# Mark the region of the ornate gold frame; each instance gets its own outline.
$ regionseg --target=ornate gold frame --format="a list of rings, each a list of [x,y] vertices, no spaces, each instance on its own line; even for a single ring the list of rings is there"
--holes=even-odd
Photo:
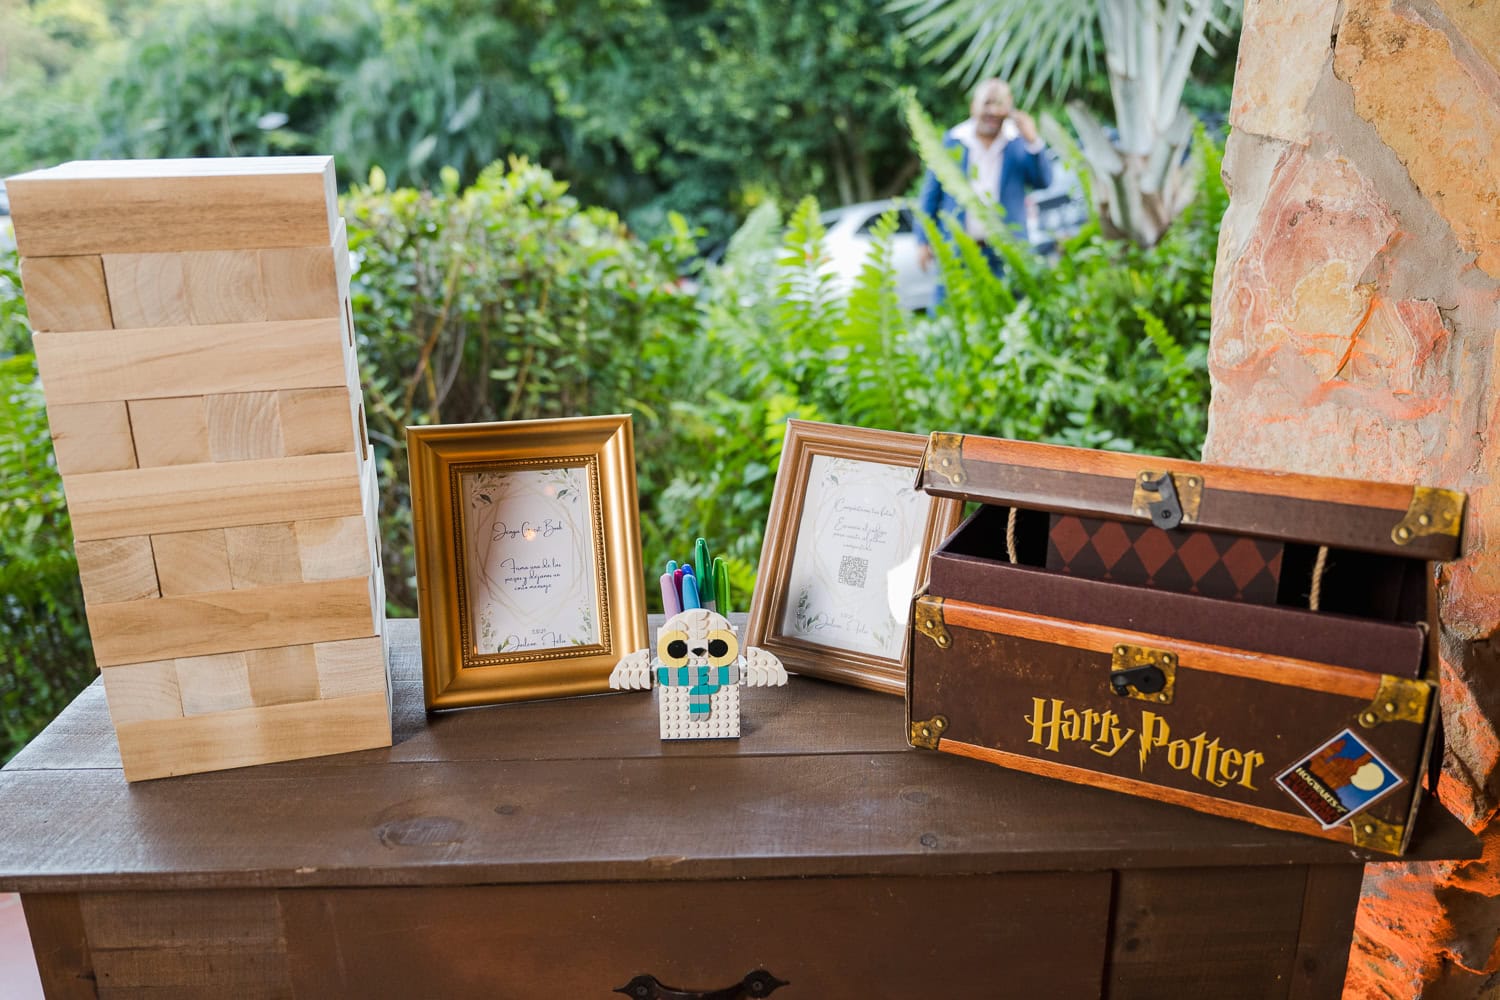
[[[785,613],[790,579],[814,456],[827,456],[911,468],[914,480],[928,442],[927,436],[795,420],[788,421],[749,614],[745,643],[772,652],[790,670],[806,675],[894,694],[905,694],[905,640],[902,658],[891,659],[859,651],[837,649],[782,634],[780,628]],[[961,521],[963,502],[933,497],[920,548],[916,591],[926,584],[929,554]]]
[[[407,428],[425,699],[428,710],[605,692],[611,670],[623,655],[648,646],[631,416],[605,416]],[[589,471],[600,641],[595,644],[544,650],[477,654],[470,643],[460,480],[467,472],[582,467]]]

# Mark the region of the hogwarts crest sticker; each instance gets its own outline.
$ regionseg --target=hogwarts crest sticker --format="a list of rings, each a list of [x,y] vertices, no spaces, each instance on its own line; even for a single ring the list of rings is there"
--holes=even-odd
[[[1383,761],[1351,729],[1345,729],[1278,776],[1277,783],[1326,829],[1337,826],[1368,807],[1402,784],[1404,780]]]

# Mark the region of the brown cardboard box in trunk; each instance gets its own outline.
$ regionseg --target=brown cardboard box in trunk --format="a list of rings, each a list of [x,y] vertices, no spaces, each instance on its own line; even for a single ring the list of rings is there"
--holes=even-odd
[[[1428,657],[1430,560],[1455,556],[1464,497],[1447,491],[1276,473],[959,435],[933,434],[919,477],[927,492],[985,504],[933,553],[929,586],[914,601],[907,667],[907,704],[912,744],[1007,766],[1398,854],[1406,849],[1439,719],[1435,657]],[[1132,539],[1164,532],[1173,549],[1191,552],[1198,535],[1243,536],[1280,564],[1272,602],[1261,603],[1067,574],[1049,554],[1049,529],[1058,515],[1127,523]]]

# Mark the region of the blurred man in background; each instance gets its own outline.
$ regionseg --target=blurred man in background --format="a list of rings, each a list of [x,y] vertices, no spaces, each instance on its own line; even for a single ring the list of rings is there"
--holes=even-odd
[[[1046,188],[1052,183],[1052,167],[1032,116],[1016,108],[1009,84],[995,77],[980,81],[974,91],[968,119],[948,130],[944,137],[944,148],[961,148],[959,163],[981,198],[1000,207],[1007,224],[1020,238],[1025,239],[1025,198],[1028,190]],[[934,173],[928,169],[917,208],[933,219],[946,237],[949,218],[978,242],[996,276],[1002,272],[1001,259],[990,242],[995,235],[986,231],[983,220],[971,217],[951,194],[943,189]],[[923,270],[930,268],[934,254],[923,229],[918,228],[919,257]]]

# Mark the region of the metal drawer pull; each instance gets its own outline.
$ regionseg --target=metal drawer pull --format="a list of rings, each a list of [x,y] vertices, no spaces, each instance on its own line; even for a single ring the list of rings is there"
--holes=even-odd
[[[687,991],[664,986],[654,976],[647,974],[638,975],[625,985],[612,991],[637,1000],[749,1000],[768,996],[787,982],[779,979],[764,969],[758,969],[744,976],[740,982],[722,989],[706,991]]]

